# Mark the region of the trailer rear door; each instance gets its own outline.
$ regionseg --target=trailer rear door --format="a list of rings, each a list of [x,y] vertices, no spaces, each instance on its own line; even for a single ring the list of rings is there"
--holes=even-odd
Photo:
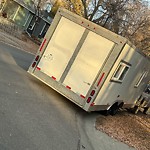
[[[96,77],[102,66],[106,60],[109,54],[113,48],[115,43],[97,34],[90,31],[87,36],[79,52],[66,77],[64,81],[64,84],[69,86],[70,88],[71,86],[71,90],[83,96],[83,97],[87,97],[86,96]]]
[[[47,75],[51,77],[53,77],[58,81],[59,81],[64,71],[78,44],[84,32],[85,28],[63,17],[61,17],[61,19],[48,45],[38,65],[38,66],[41,70],[43,72]]]

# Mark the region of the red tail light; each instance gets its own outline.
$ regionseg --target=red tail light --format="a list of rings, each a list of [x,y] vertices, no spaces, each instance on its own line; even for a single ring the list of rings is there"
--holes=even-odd
[[[35,59],[35,61],[38,61],[39,59],[39,55],[37,55]]]
[[[33,62],[32,67],[34,68],[36,64],[36,62]]]
[[[91,94],[89,95],[93,96],[95,94],[95,90],[92,90]]]
[[[89,98],[88,96],[87,103],[91,103],[90,102],[92,98],[90,97]]]

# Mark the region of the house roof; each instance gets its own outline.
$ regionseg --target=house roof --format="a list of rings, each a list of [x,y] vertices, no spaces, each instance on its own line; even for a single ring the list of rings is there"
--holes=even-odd
[[[24,0],[13,0],[19,4],[33,13],[35,13],[35,10],[33,1],[29,1],[29,0],[28,1]]]
[[[28,1],[26,0],[13,0],[20,5],[28,10],[34,14],[37,13],[35,11],[35,7],[33,1],[29,0]],[[48,23],[52,22],[50,21],[45,18],[44,19],[40,13],[40,18],[41,18]]]

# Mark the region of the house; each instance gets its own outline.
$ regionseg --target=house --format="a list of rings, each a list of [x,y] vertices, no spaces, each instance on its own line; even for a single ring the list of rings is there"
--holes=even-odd
[[[1,8],[1,12],[3,16],[3,17],[7,17],[8,19],[12,21],[19,26],[31,36],[40,39],[42,39],[47,31],[52,21],[52,19],[49,15],[49,11],[47,9],[45,10],[40,11],[40,14],[38,15],[34,15],[37,13],[35,9],[34,4],[32,0],[4,0],[3,5]],[[49,8],[48,6],[47,8]],[[38,17],[38,21],[37,19]]]

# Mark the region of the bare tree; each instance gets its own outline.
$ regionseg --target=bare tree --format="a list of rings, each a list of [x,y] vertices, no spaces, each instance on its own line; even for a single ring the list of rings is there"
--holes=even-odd
[[[36,29],[37,25],[39,24],[41,11],[41,0],[32,0],[34,11],[34,15],[33,19],[34,23],[33,29],[31,35],[33,37],[34,37],[33,34]]]
[[[65,9],[66,8],[71,11],[81,16],[83,16],[83,6],[81,0],[68,0],[64,1],[65,5]]]
[[[83,11],[83,6],[81,0],[56,0],[51,12],[54,16],[55,15],[57,11],[58,8],[61,7],[65,8],[81,16],[83,16],[83,12],[82,9]]]
[[[54,4],[51,11],[51,16],[54,17],[59,7],[65,7],[65,3],[63,2],[61,1],[63,0],[55,0]]]
[[[148,2],[148,0],[59,0],[59,3],[61,3],[61,6],[64,7],[73,12],[84,17],[89,20],[110,30],[114,32],[127,38],[139,48],[144,50],[145,51],[149,51],[150,47],[150,38],[149,40],[150,34],[150,8]],[[57,5],[57,9],[60,6],[56,1]]]
[[[34,24],[32,35],[36,29],[37,28],[39,23],[40,23],[40,19],[43,18],[44,14],[43,12],[44,8],[45,5],[49,3],[53,3],[53,0],[32,0],[34,11],[34,17],[33,18],[35,25]]]
[[[144,1],[146,2],[141,1],[137,1],[136,4],[137,5],[130,5],[130,8],[128,10],[129,12],[128,21],[124,27],[124,32],[121,34],[126,37],[135,45],[142,50],[147,54],[150,55],[150,10],[148,2]]]
[[[51,2],[50,0],[32,0],[34,9],[35,17],[38,22],[39,17],[41,16],[42,18],[42,12],[41,11],[46,3]]]

